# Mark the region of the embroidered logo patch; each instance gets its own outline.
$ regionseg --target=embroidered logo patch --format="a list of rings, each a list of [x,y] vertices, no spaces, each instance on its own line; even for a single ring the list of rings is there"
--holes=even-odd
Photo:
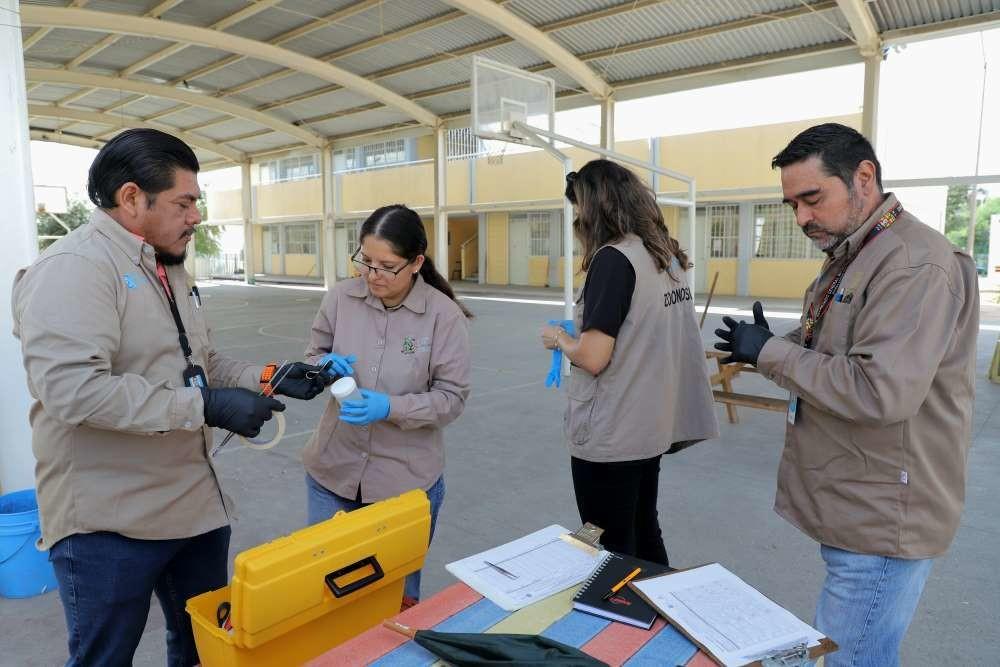
[[[405,355],[411,355],[415,353],[416,349],[416,343],[414,337],[408,336],[403,339],[403,343],[401,353]]]
[[[135,289],[137,286],[135,279],[130,273],[123,274],[123,279],[125,286],[129,289]]]

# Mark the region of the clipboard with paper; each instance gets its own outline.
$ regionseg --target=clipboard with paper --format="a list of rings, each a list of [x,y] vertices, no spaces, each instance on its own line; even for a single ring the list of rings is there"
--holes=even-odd
[[[606,555],[606,552],[564,539],[570,532],[561,526],[552,525],[511,542],[445,565],[448,571],[479,593],[507,611],[515,611],[583,582]]]
[[[835,643],[717,563],[714,563],[629,583],[631,588],[710,657],[723,667],[740,667],[747,665],[767,667],[776,666],[789,667],[808,664],[819,656],[838,650]]]

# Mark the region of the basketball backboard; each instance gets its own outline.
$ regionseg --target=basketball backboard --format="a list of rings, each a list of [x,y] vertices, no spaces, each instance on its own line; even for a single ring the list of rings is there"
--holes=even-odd
[[[550,132],[554,131],[554,113],[555,83],[552,79],[480,57],[474,57],[473,62],[472,91],[472,131],[481,138],[520,143],[526,143],[528,139],[513,128],[513,122],[521,122]]]

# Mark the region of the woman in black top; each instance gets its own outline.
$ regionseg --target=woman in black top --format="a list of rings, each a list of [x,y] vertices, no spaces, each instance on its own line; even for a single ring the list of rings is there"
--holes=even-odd
[[[691,294],[684,277],[689,259],[669,233],[652,191],[630,170],[608,160],[593,160],[567,178],[566,196],[576,207],[575,233],[582,243],[582,267],[587,273],[576,323],[580,336],[575,338],[558,325],[542,328],[543,345],[549,349],[561,349],[573,365],[568,391],[570,400],[566,418],[575,496],[581,518],[604,528],[602,543],[607,549],[668,565],[656,508],[660,458],[666,451],[718,434]]]

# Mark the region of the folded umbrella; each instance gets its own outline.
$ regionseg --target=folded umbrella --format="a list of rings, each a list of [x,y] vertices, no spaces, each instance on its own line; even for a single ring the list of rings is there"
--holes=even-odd
[[[383,626],[407,636],[433,654],[457,667],[473,667],[487,665],[517,665],[540,667],[555,665],[582,667],[608,667],[606,663],[600,661],[577,649],[538,635],[512,634],[462,633],[439,632],[428,630],[416,630],[391,621],[385,621]]]

